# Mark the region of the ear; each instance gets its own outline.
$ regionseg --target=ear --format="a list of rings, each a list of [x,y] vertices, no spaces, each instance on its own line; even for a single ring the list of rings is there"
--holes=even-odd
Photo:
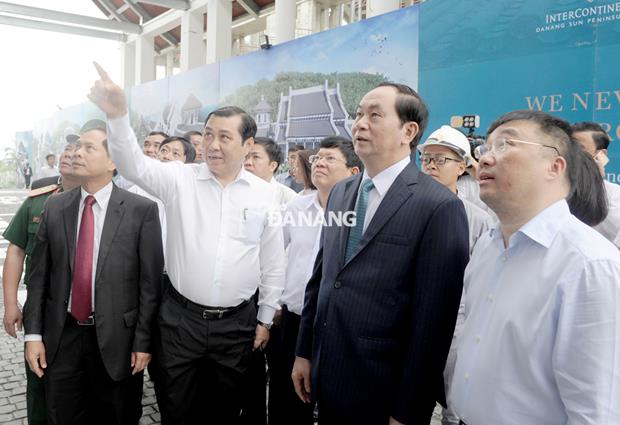
[[[116,168],[116,166],[114,162],[110,159],[109,158],[107,168],[108,172],[112,172],[113,173]]]
[[[348,169],[351,175],[355,175],[359,173],[360,173],[360,171],[359,167],[355,166]]]
[[[406,139],[406,144],[409,145],[412,140],[417,136],[420,130],[418,123],[413,121],[409,121],[403,125],[404,134]]]
[[[560,178],[565,175],[566,175],[567,171],[567,163],[564,158],[560,156],[556,156],[550,164],[548,170],[550,179],[553,180]]]
[[[463,175],[466,169],[465,163],[464,162],[460,162],[458,165],[458,176],[459,176]]]
[[[276,161],[270,161],[269,166],[270,171],[274,174],[278,167],[278,165]]]

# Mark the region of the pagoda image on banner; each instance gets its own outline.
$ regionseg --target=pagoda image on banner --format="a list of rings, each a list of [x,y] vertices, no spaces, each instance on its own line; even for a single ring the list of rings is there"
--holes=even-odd
[[[281,94],[275,121],[272,121],[273,108],[261,96],[261,100],[253,109],[254,117],[257,124],[257,137],[269,137],[275,140],[285,154],[287,154],[289,146],[301,144],[307,149],[318,148],[320,141],[324,138],[330,136],[341,136],[350,140],[352,121],[346,111],[341,97],[339,84],[334,88],[329,88],[327,79],[324,84],[301,89],[294,89],[290,86],[288,95]]]

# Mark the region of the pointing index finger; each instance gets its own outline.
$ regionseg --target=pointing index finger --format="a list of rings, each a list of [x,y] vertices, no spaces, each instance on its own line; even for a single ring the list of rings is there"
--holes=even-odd
[[[97,70],[98,73],[102,80],[106,81],[111,81],[107,73],[97,62],[93,62],[94,65]]]

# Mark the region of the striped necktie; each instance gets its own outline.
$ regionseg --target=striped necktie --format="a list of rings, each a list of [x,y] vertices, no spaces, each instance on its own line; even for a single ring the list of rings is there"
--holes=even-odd
[[[369,192],[375,187],[371,179],[367,179],[360,185],[360,193],[355,212],[356,213],[355,218],[356,218],[355,225],[351,228],[348,239],[345,258],[345,262],[349,261],[358,248],[363,235],[363,231],[368,201]]]

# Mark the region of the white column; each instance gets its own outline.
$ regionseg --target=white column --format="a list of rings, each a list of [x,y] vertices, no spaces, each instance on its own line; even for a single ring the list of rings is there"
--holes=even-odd
[[[150,36],[140,36],[136,41],[136,55],[135,84],[141,84],[155,79],[155,64],[154,37]]]
[[[330,29],[335,28],[340,26],[341,10],[340,6],[331,6],[330,11],[329,23],[329,27]]]
[[[121,80],[120,85],[125,88],[125,89],[135,85],[135,78],[136,74],[135,70],[136,58],[136,54],[135,43],[131,42],[121,43]]]
[[[166,54],[166,76],[168,77],[173,75],[173,73],[175,58],[176,51],[171,51]]]
[[[206,63],[213,63],[231,56],[232,36],[232,1],[228,0],[210,0],[208,4],[207,15],[207,30]]]
[[[373,17],[379,15],[398,9],[400,6],[400,0],[368,0],[367,5],[367,17]]]
[[[202,11],[198,10],[193,12],[185,12],[182,17],[181,21],[180,66],[181,71],[186,71],[205,64],[206,58],[206,50],[202,41],[204,20]]]
[[[297,10],[296,0],[275,0],[275,40],[277,43],[281,43],[295,39],[295,34]]]

